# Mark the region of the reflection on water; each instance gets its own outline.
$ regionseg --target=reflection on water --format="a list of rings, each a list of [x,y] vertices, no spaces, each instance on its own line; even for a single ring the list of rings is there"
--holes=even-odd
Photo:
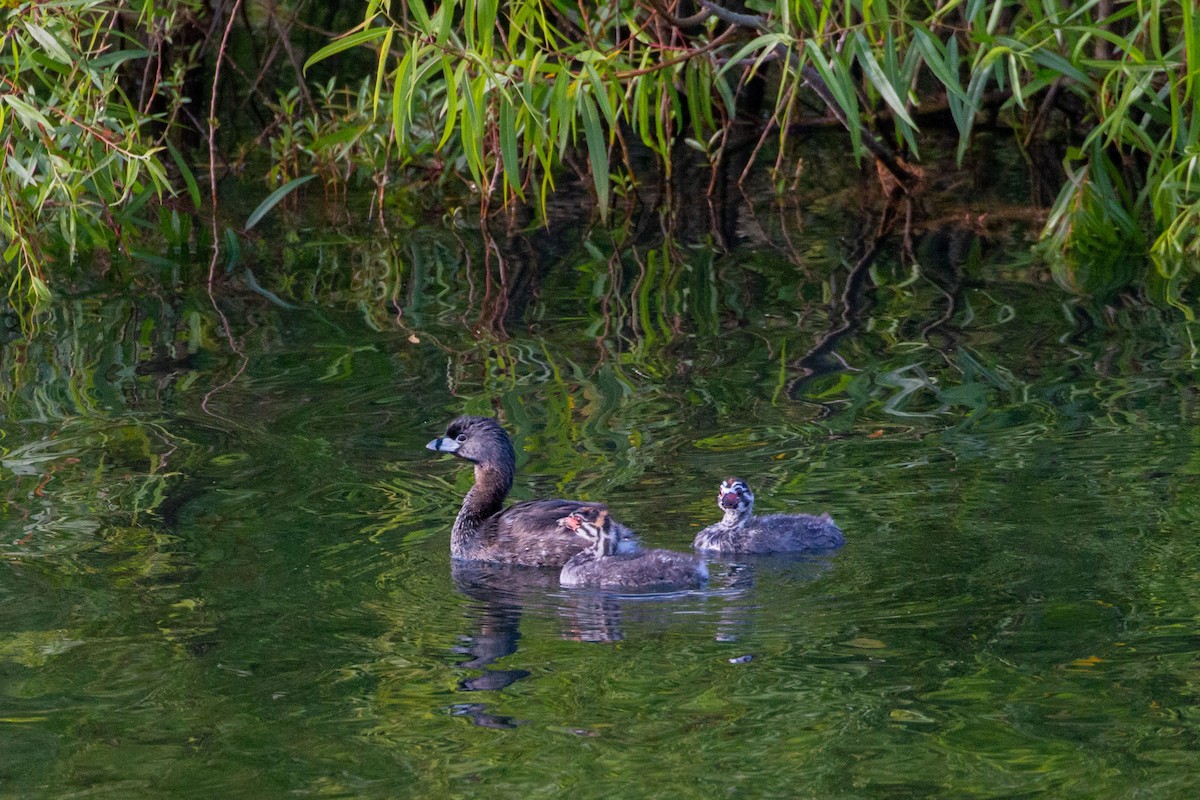
[[[702,590],[647,594],[625,594],[609,591],[562,589],[558,583],[558,570],[515,567],[506,565],[451,561],[450,570],[455,589],[472,601],[463,608],[467,630],[452,652],[466,657],[454,665],[472,672],[457,683],[462,692],[497,692],[533,674],[530,669],[514,667],[522,662],[517,657],[522,619],[526,614],[556,620],[560,639],[585,643],[614,643],[626,640],[626,623],[641,631],[667,632],[684,616],[711,628],[714,640],[733,643],[758,612],[753,596],[755,568],[764,568],[790,572],[792,579],[809,580],[832,566],[828,558],[816,560],[793,557],[771,562],[760,559],[761,567],[740,562],[711,562],[713,584]],[[484,701],[453,703],[450,712],[486,727],[510,727],[518,722],[509,717],[492,714]],[[495,663],[504,659],[509,668],[498,668]],[[740,656],[740,663],[748,662],[753,656]]]
[[[760,245],[727,255],[679,242],[629,253],[600,238],[558,236],[544,263],[466,263],[462,244],[436,230],[404,241],[305,244],[272,285],[300,310],[232,290],[217,299],[225,325],[206,296],[98,293],[56,307],[51,325],[0,353],[0,675],[0,784],[8,797],[466,796],[601,797],[1194,796],[1200,787],[1192,762],[1199,739],[1199,424],[1194,325],[1133,303],[1107,310],[1067,308],[1018,246],[987,251],[952,233],[914,245],[926,268],[882,251],[851,293],[833,209],[816,204],[788,246]],[[711,491],[729,473],[752,481],[761,513],[829,511],[847,534],[847,547],[831,556],[714,560],[708,589],[662,597],[563,591],[554,572],[450,563],[447,532],[472,477],[460,465],[432,460],[422,445],[460,412],[500,414],[520,453],[514,499],[560,495],[605,501],[652,546],[686,550],[697,530],[717,519]],[[333,303],[304,305],[313,286]]]

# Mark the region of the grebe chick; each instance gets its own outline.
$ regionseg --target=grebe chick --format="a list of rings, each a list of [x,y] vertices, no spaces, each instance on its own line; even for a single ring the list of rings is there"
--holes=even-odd
[[[580,506],[582,502],[554,499],[525,501],[503,509],[503,504],[512,486],[516,463],[515,453],[509,436],[495,419],[462,415],[448,424],[445,435],[427,443],[428,450],[452,454],[474,464],[474,484],[464,499],[451,533],[451,556],[457,559],[534,566],[561,566],[586,545],[579,538],[558,524],[558,520]],[[638,545],[627,528],[617,526],[618,545],[622,551],[636,550]]]
[[[693,542],[696,549],[726,553],[760,553],[811,551],[833,549],[844,545],[844,535],[827,513],[817,516],[805,514],[779,514],[760,516],[753,516],[754,495],[745,482],[735,476],[723,480],[716,500],[724,515],[721,521],[700,531]]]
[[[573,556],[562,568],[559,581],[565,588],[596,587],[641,590],[655,589],[665,591],[700,587],[708,578],[707,566],[699,556],[659,549],[643,550],[633,553],[617,553],[617,525],[603,505],[587,505],[578,508],[558,522],[565,528],[571,530],[590,543],[590,547]]]

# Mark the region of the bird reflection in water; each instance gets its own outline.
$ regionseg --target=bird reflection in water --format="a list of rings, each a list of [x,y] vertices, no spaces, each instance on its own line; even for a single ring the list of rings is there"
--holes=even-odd
[[[530,675],[529,670],[491,668],[495,662],[516,653],[520,636],[520,619],[533,595],[557,590],[557,570],[524,568],[483,562],[453,560],[451,564],[451,576],[456,590],[471,600],[464,608],[470,633],[462,637],[462,643],[454,652],[468,657],[455,665],[480,673],[459,680],[458,689],[464,692],[499,691]],[[467,717],[476,725],[494,728],[512,728],[522,723],[517,719],[491,713],[484,702],[454,704],[450,710],[453,715]]]
[[[559,584],[558,568],[539,569],[481,562],[452,561],[451,574],[456,590],[472,601],[464,606],[469,632],[454,652],[467,658],[456,663],[457,667],[480,671],[459,681],[458,690],[465,692],[500,691],[532,674],[528,669],[495,667],[496,662],[516,653],[521,635],[519,622],[526,613],[557,618],[562,622],[561,635],[564,639],[585,642],[615,642],[624,638],[621,620],[622,611],[619,599],[611,594],[563,591]],[[491,713],[486,703],[472,702],[452,705],[450,714],[465,717],[482,727],[509,728],[522,724],[520,720]]]
[[[451,575],[455,589],[470,601],[463,606],[468,631],[454,653],[465,657],[454,666],[477,672],[461,679],[457,688],[463,692],[497,692],[533,675],[530,669],[496,666],[502,660],[517,654],[521,637],[520,624],[524,616],[559,620],[559,636],[570,641],[603,643],[625,640],[627,627],[663,630],[679,624],[682,616],[705,619],[715,641],[738,642],[758,619],[759,607],[756,584],[759,574],[775,573],[789,582],[814,580],[833,567],[830,557],[779,555],[771,557],[740,556],[736,560],[717,558],[712,561],[713,584],[705,590],[637,595],[597,590],[570,590],[560,587],[558,568],[543,569],[482,562],[451,561]],[[492,712],[489,704],[476,699],[449,707],[450,714],[465,717],[477,725],[492,728],[515,728],[523,721]],[[736,652],[729,655],[748,660],[744,653]]]

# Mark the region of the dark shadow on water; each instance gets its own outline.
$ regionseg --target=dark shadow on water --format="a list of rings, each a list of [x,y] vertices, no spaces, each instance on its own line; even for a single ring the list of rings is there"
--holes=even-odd
[[[499,691],[529,676],[531,672],[521,669],[488,669],[494,662],[516,653],[520,636],[520,621],[528,605],[558,587],[558,570],[526,568],[476,562],[451,561],[451,577],[456,590],[473,601],[464,608],[469,632],[462,637],[463,645],[455,651],[469,657],[456,666],[482,671],[477,675],[460,680],[458,688],[462,692]],[[452,715],[466,717],[480,727],[515,728],[521,721],[490,713],[486,703],[473,702],[453,705],[450,710]]]
[[[471,633],[463,636],[464,645],[456,651],[471,657],[456,664],[465,668],[482,670],[482,674],[464,679],[459,684],[460,691],[492,691],[502,689],[530,675],[528,671],[519,669],[503,670],[486,668],[498,660],[516,653],[520,636],[520,621],[526,608],[538,595],[557,588],[557,571],[525,568],[475,562],[452,561],[451,574],[455,589],[474,601],[465,609]]]
[[[516,652],[519,635],[519,624],[521,613],[519,607],[502,603],[483,604],[475,609],[479,613],[475,619],[477,633],[473,636],[464,637],[464,646],[457,651],[470,657],[456,665],[469,669],[483,670],[482,674],[462,680],[458,688],[463,691],[485,691],[501,689],[529,675],[526,670],[490,670],[486,668],[494,662]]]
[[[513,729],[524,723],[511,717],[488,713],[486,704],[476,703],[453,704],[449,709],[452,716],[461,716],[470,719],[472,723],[480,727],[496,729]]]
[[[884,237],[880,235],[869,242],[846,277],[839,308],[830,329],[816,341],[808,351],[791,366],[795,376],[788,382],[787,393],[790,398],[797,399],[803,397],[807,386],[813,379],[849,368],[847,364],[837,352],[837,347],[848,336],[858,330],[866,316],[871,304],[871,291],[875,288],[870,276],[870,270]]]
[[[638,594],[593,590],[565,590],[559,585],[557,569],[543,569],[474,562],[451,561],[451,575],[455,589],[472,601],[464,607],[468,631],[454,653],[468,657],[455,665],[480,672],[459,681],[459,692],[497,692],[533,675],[530,670],[518,668],[491,668],[496,662],[517,654],[521,638],[520,623],[526,615],[559,620],[561,639],[591,643],[623,642],[627,628],[666,630],[677,624],[680,614],[699,615],[711,624],[715,641],[736,642],[752,629],[761,609],[755,590],[758,574],[770,574],[794,582],[808,582],[819,578],[833,568],[831,555],[780,554],[771,556],[742,556],[735,559],[708,559],[713,582],[704,590]],[[481,727],[510,728],[523,724],[521,720],[491,713],[487,703],[476,701],[451,705],[450,714],[465,717]]]

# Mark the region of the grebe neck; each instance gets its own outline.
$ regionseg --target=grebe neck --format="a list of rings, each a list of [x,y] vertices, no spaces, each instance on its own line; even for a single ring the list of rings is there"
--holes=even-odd
[[[717,525],[726,529],[736,529],[741,527],[750,519],[752,510],[751,507],[738,506],[738,507],[724,509],[723,519]]]
[[[591,548],[593,555],[598,558],[614,555],[617,551],[617,538],[614,532],[610,530],[597,531],[597,537]]]
[[[465,497],[452,531],[452,553],[459,554],[464,552],[473,544],[482,522],[500,512],[513,482],[512,473],[487,464],[476,464],[474,470],[475,482]]]

